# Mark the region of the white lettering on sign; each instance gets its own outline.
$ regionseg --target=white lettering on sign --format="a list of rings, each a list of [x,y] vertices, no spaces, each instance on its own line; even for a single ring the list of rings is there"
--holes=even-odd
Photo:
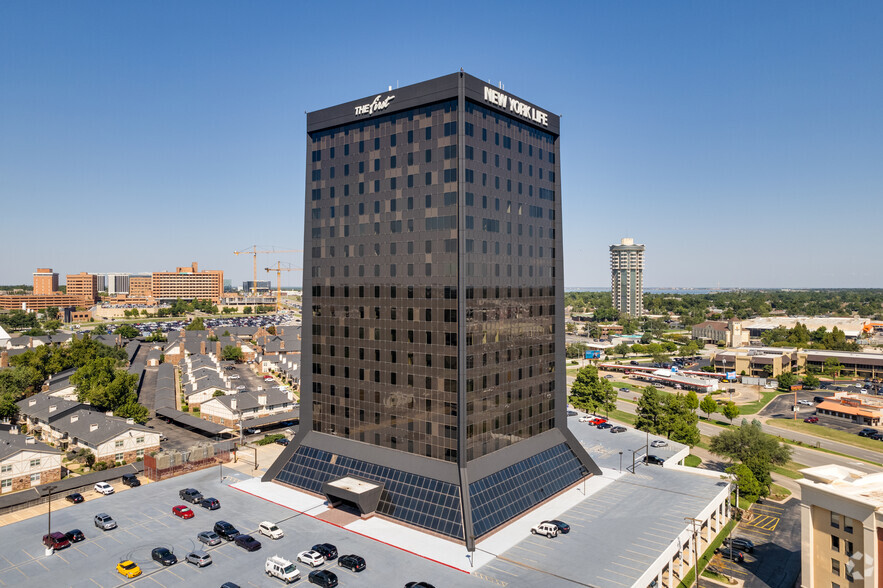
[[[381,100],[381,96],[379,94],[372,102],[361,105],[355,107],[355,116],[373,114],[374,112],[386,109],[395,97],[394,95],[389,95],[385,98]]]
[[[548,126],[548,114],[525,103],[506,95],[492,87],[484,86],[484,100],[501,108],[506,109],[515,114],[544,126]]]

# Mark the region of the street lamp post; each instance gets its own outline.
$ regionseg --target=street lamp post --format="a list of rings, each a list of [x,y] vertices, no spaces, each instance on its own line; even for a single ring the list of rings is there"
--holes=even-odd
[[[45,487],[45,488],[48,493],[48,529],[47,534],[51,535],[51,503],[52,493],[57,487],[52,485]],[[47,545],[46,550],[47,556],[53,552],[53,549]]]
[[[619,451],[619,456],[620,460],[619,465],[619,471],[621,474],[622,470],[622,459],[623,451]]]

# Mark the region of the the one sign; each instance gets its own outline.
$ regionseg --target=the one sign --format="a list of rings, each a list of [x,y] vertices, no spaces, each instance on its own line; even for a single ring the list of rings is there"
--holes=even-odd
[[[584,356],[585,359],[600,359],[601,354],[600,350],[586,350]]]
[[[726,372],[726,379],[731,380],[736,380],[737,378],[736,371]]]

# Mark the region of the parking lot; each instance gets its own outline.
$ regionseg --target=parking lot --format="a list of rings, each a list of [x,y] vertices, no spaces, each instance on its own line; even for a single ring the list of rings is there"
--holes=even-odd
[[[294,561],[298,552],[309,549],[313,544],[328,542],[336,545],[340,554],[355,553],[367,559],[367,569],[357,574],[332,563],[321,567],[331,567],[343,586],[402,586],[406,581],[427,580],[438,587],[468,585],[477,580],[462,572],[431,562],[317,519],[259,499],[228,486],[249,476],[224,467],[225,481],[220,480],[219,470],[215,468],[144,486],[54,511],[52,515],[52,530],[65,532],[77,527],[85,533],[87,539],[46,557],[40,540],[46,532],[47,518],[43,516],[0,527],[0,542],[4,547],[0,562],[0,586],[36,585],[105,587],[129,584],[140,586],[216,586],[228,581],[244,586],[275,586],[283,582],[265,577],[264,564],[267,557],[278,555]],[[204,547],[195,537],[200,531],[211,530],[216,520],[227,520],[241,532],[255,535],[263,545],[262,549],[249,553],[231,543],[224,542],[216,547]],[[181,502],[177,492],[188,485],[220,500],[221,508],[213,512],[194,507],[195,517],[187,520],[174,517],[170,509]],[[150,559],[151,549],[162,546],[169,548],[179,559],[179,563],[165,568]],[[116,563],[129,558],[142,567],[143,575],[128,581],[115,572]],[[203,569],[181,561],[193,548],[202,548],[212,556],[213,563]],[[286,536],[276,541],[257,535],[258,524],[264,520],[276,522]],[[119,524],[118,529],[102,532],[93,525],[93,516],[101,511],[110,514]],[[310,568],[297,564],[304,585]]]

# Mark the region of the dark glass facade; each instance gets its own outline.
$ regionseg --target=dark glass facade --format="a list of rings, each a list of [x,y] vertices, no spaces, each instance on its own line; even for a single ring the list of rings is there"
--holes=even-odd
[[[302,422],[296,441],[269,473],[282,482],[316,492],[328,475],[339,475],[346,469],[309,467],[308,449],[320,448],[324,435],[346,442],[356,463],[371,463],[371,446],[409,454],[423,461],[413,474],[434,482],[456,479],[459,525],[451,526],[449,517],[431,517],[438,525],[416,522],[397,501],[407,499],[389,490],[383,514],[469,542],[598,469],[565,433],[560,208],[557,120],[551,130],[480,101],[479,80],[458,74],[390,92],[386,100],[399,110],[359,118],[359,106],[343,105],[308,116]],[[496,453],[539,436],[547,440],[533,445],[545,458],[516,450]],[[491,477],[506,487],[526,490],[517,500],[495,491]],[[526,476],[547,481],[544,493],[529,490]],[[460,504],[468,493],[483,504],[479,512]]]

